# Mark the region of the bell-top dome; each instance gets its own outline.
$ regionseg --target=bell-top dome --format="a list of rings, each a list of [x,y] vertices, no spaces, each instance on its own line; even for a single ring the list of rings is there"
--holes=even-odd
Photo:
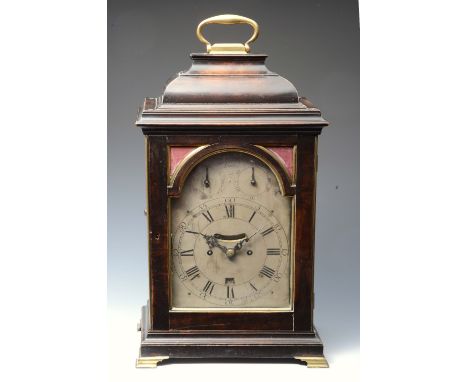
[[[189,70],[179,73],[167,83],[161,98],[146,98],[143,108],[138,117],[136,124],[144,129],[153,129],[157,126],[204,125],[254,125],[259,126],[284,125],[302,125],[320,129],[328,124],[321,116],[320,110],[304,98],[299,97],[295,86],[286,79],[268,69],[265,65],[266,55],[252,54],[239,55],[229,54],[191,54],[192,64]]]
[[[228,55],[192,54],[192,67],[188,71],[182,72],[174,79],[167,84],[162,99],[162,103],[286,103],[298,103],[298,98],[297,90],[289,81],[275,73],[271,72],[265,65],[266,55]]]

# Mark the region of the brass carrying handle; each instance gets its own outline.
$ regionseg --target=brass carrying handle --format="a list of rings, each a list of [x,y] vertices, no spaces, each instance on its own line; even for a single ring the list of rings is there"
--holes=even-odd
[[[202,43],[206,44],[207,52],[211,54],[247,54],[250,50],[249,44],[257,39],[259,32],[259,26],[254,20],[238,15],[224,14],[226,15],[220,15],[208,18],[202,21],[198,26],[196,32],[198,38]],[[212,45],[203,35],[202,32],[203,27],[209,24],[249,24],[253,29],[253,35],[244,43],[217,43]]]

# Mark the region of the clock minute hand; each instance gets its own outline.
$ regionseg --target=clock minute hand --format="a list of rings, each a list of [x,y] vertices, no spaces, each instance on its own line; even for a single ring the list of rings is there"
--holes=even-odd
[[[240,242],[238,243],[239,247],[238,249],[240,249],[241,248],[244,241],[247,242],[251,240],[254,236],[265,228],[265,225],[263,226],[256,231],[255,233],[250,236],[245,238]]]
[[[265,226],[263,226],[257,230],[254,234],[245,239],[245,241],[250,241],[256,234],[262,230]]]
[[[245,237],[235,245],[235,249],[238,250],[240,250],[242,247],[244,242],[248,242],[250,239],[250,237],[249,237],[245,234],[244,233]]]

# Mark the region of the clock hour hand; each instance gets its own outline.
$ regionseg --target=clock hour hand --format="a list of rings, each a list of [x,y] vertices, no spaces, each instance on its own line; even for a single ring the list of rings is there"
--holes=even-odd
[[[223,250],[224,253],[226,249],[226,248],[220,245],[214,236],[203,234],[204,233],[188,230],[184,231],[187,233],[188,233],[200,235],[205,239],[210,248],[210,249],[214,247],[218,247]]]
[[[248,237],[245,233],[234,235],[226,235],[215,233],[213,236],[216,241],[219,240],[235,244],[233,248],[228,248],[223,246],[223,251],[226,255],[229,258],[233,258],[235,255],[237,250],[239,250],[242,246],[243,241]],[[242,240],[239,242],[235,243],[235,241]]]
[[[214,236],[211,236],[208,240],[207,238],[207,243],[212,247],[216,247],[220,248],[223,252],[224,253],[226,254],[228,250],[225,246],[221,245]]]
[[[246,234],[245,237],[235,245],[235,250],[240,250],[242,247],[244,242],[248,242],[250,239]]]

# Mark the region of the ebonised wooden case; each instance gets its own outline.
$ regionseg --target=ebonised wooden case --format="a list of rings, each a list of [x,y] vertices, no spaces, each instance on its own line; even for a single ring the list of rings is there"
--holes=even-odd
[[[162,96],[158,98],[146,98],[136,121],[145,136],[147,164],[147,208],[149,251],[149,277],[150,293],[148,305],[142,308],[140,356],[137,361],[138,367],[155,367],[160,361],[175,359],[215,358],[246,359],[298,359],[306,362],[309,367],[328,367],[323,352],[323,345],[314,327],[314,258],[315,204],[318,136],[328,123],[322,118],[320,110],[305,98],[300,98],[293,84],[265,67],[266,56],[255,54],[191,54],[191,68],[179,74],[167,84]],[[287,312],[170,312],[170,230],[169,201],[180,194],[184,181],[196,163],[208,156],[224,151],[238,151],[258,157],[275,167],[285,192],[294,197],[296,207],[295,220],[292,310]],[[178,148],[201,148],[195,154],[180,162],[175,173],[173,153]],[[289,148],[293,154],[290,174],[279,156],[267,148]]]

